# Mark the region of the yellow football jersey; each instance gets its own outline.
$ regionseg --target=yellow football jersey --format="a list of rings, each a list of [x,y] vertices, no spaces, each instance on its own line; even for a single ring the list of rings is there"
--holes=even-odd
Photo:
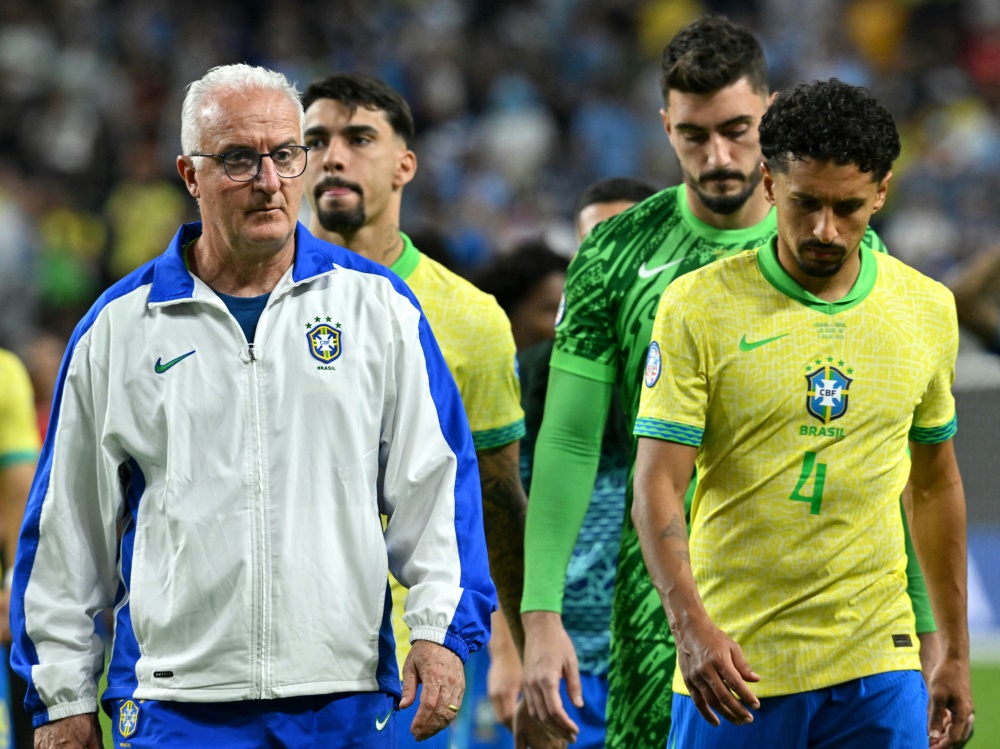
[[[648,356],[636,434],[700,447],[697,458],[698,485],[691,508],[690,558],[700,594],[713,621],[739,644],[761,681],[751,687],[759,697],[799,693],[882,672],[920,668],[912,609],[906,593],[906,559],[898,499],[909,474],[908,439],[929,444],[949,440],[957,430],[951,387],[958,340],[955,305],[949,290],[890,257],[861,249],[861,272],[850,294],[829,304],[804,290],[780,266],[773,243],[712,264],[673,282],[660,301]],[[673,688],[688,694],[678,670]]]
[[[506,445],[525,436],[524,416],[520,403],[520,389],[516,367],[516,351],[509,320],[495,299],[432,259],[421,254],[406,235],[402,235],[405,245],[403,253],[390,268],[405,281],[419,301],[461,395],[477,451]],[[406,590],[395,579],[391,579],[394,630],[400,669],[410,649],[409,631],[402,619]]]
[[[38,426],[36,422],[32,387],[25,367],[15,355],[0,348],[0,469],[16,463],[32,461],[37,457],[39,446]]]

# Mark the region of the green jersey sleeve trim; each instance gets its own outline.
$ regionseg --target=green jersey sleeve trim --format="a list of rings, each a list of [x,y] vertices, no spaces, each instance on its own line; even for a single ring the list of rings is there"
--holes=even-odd
[[[937,427],[924,427],[912,426],[909,433],[909,438],[911,441],[923,444],[937,444],[942,443],[952,438],[957,432],[957,414],[947,423]]]
[[[577,356],[555,348],[550,363],[550,368],[557,369],[589,379],[604,383],[615,383],[617,379],[617,369],[613,365]]]
[[[718,229],[698,219],[691,210],[688,202],[686,185],[680,185],[676,191],[677,207],[684,221],[693,233],[711,242],[730,247],[747,244],[764,234],[773,234],[777,231],[776,216],[776,210],[772,207],[766,217],[759,223],[749,227],[737,230],[729,229]]]
[[[477,451],[500,447],[522,439],[526,434],[525,420],[522,418],[512,424],[502,427],[472,433],[474,446]]]
[[[635,436],[652,438],[674,442],[699,448],[703,439],[704,429],[691,426],[648,417],[641,417],[636,420],[633,432]]]
[[[861,261],[861,268],[853,286],[846,296],[834,302],[829,302],[817,297],[797,283],[782,266],[777,256],[777,238],[773,238],[768,244],[757,251],[758,266],[762,274],[769,284],[783,294],[818,312],[831,315],[851,309],[861,303],[873,290],[877,277],[877,261],[872,251],[862,244],[858,250]]]
[[[420,253],[406,234],[400,232],[400,236],[404,244],[403,251],[393,264],[388,268],[402,279],[406,281],[418,265],[421,257]]]
[[[38,455],[37,451],[31,450],[24,451],[13,451],[0,456],[0,471],[11,466],[23,463],[33,462],[37,459]]]

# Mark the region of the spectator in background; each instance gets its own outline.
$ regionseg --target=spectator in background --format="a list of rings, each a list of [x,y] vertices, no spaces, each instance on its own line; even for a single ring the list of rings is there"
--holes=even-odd
[[[959,322],[971,331],[989,352],[1000,356],[1000,246],[976,255],[961,266],[949,284],[955,298]]]

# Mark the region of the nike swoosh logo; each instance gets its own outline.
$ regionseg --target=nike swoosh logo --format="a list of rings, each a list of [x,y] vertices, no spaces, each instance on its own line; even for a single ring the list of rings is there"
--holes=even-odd
[[[162,359],[158,358],[154,368],[157,374],[162,374],[175,365],[184,359],[196,353],[194,349],[192,351],[182,355],[164,364],[160,363]]]
[[[392,709],[390,709],[388,713],[382,718],[376,717],[375,725],[377,731],[381,731],[384,729],[392,715]]]
[[[750,351],[787,336],[789,333],[784,334],[754,342],[747,342],[745,334],[741,339],[739,343],[739,350],[745,352]]]
[[[639,268],[638,273],[639,277],[645,279],[656,275],[664,270],[677,265],[684,261],[687,258],[684,257],[653,268],[647,268],[645,263]]]

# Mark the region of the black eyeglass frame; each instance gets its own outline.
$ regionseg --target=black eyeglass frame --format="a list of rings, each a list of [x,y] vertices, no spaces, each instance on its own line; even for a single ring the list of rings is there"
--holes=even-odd
[[[283,150],[294,149],[300,150],[304,153],[305,157],[302,169],[298,174],[289,176],[279,174],[279,178],[288,179],[298,178],[304,173],[308,164],[308,153],[312,148],[302,145],[292,144],[280,147],[269,153],[261,153],[253,149],[245,148],[234,149],[217,154],[205,153],[192,153],[187,155],[191,157],[207,157],[221,160],[225,172],[228,178],[236,182],[250,182],[257,178],[262,167],[264,157],[270,157],[274,162],[274,154],[278,153]],[[229,172],[227,160],[231,156],[238,153],[255,154],[257,158],[257,167],[251,176],[242,179],[233,177]]]

